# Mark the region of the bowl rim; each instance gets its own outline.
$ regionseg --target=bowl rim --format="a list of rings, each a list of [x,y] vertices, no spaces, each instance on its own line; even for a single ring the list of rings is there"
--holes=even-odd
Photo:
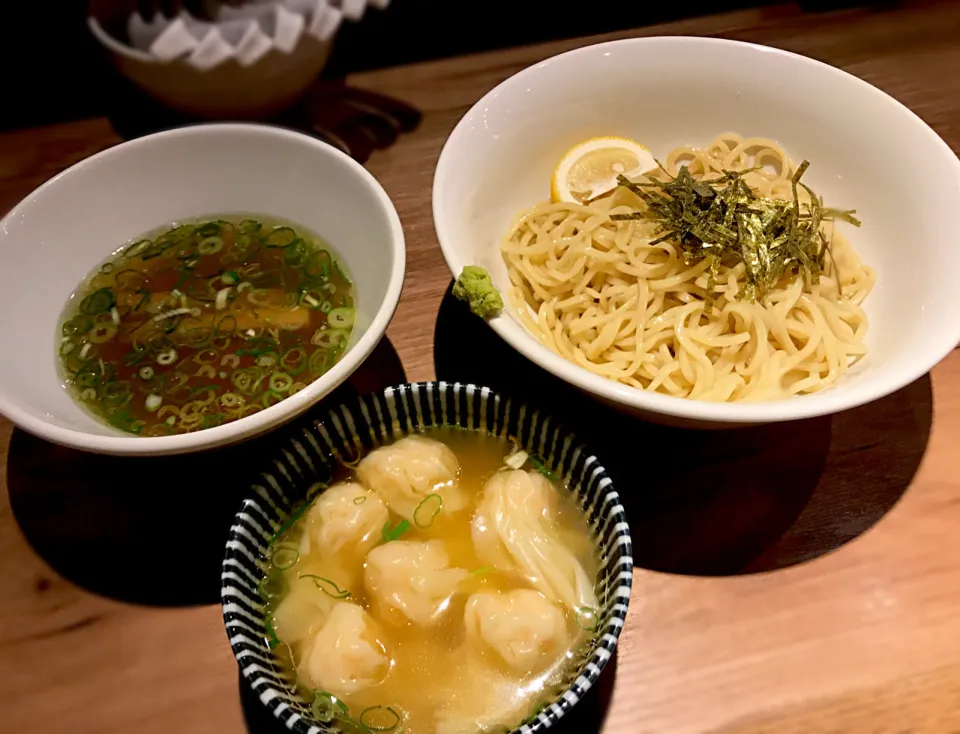
[[[617,573],[602,614],[608,620],[596,635],[595,649],[584,661],[581,671],[532,721],[528,720],[509,734],[535,734],[545,731],[571,710],[594,685],[616,650],[632,597],[634,564],[632,538],[626,512],[612,479],[594,452],[579,435],[539,406],[498,390],[469,383],[436,380],[395,385],[346,400],[332,407],[300,431],[292,431],[277,448],[271,465],[269,457],[264,457],[263,467],[271,466],[289,479],[297,476],[299,482],[308,481],[292,457],[302,457],[308,461],[306,451],[295,438],[306,435],[317,453],[329,455],[334,463],[342,463],[334,444],[338,440],[354,448],[356,440],[366,444],[364,424],[368,424],[370,441],[377,446],[410,434],[414,417],[420,423],[420,401],[438,392],[437,403],[428,409],[435,415],[439,404],[441,413],[454,412],[454,423],[461,416],[460,398],[469,401],[478,396],[483,405],[503,406],[504,432],[510,421],[512,407],[518,424],[529,421],[529,444],[539,437],[541,447],[549,430],[556,437],[551,452],[562,446],[560,465],[569,455],[571,473],[579,455],[585,455],[580,473],[587,478],[584,490],[596,494],[591,508],[599,508],[597,518],[589,523],[598,534],[597,543],[606,546],[608,556],[602,568],[607,576]],[[264,541],[284,522],[283,518],[267,528],[260,526],[265,517],[258,506],[254,522],[247,504],[261,500],[269,501],[267,488],[255,484],[247,489],[230,529],[221,569],[221,609],[227,637],[244,681],[276,718],[297,734],[323,734],[324,730],[306,721],[283,701],[283,693],[262,675],[266,670],[259,662],[246,660],[251,642],[263,652],[264,660],[273,658],[263,639],[252,640],[243,634],[249,629],[250,611],[236,604],[236,599],[245,600],[242,591],[232,587],[235,578],[247,584],[251,580],[245,568],[242,577],[235,572],[244,562],[259,562],[245,546],[255,541],[252,533],[258,533]],[[481,408],[479,421],[486,423],[478,429],[493,434],[491,412]],[[391,435],[373,435],[376,422],[385,427],[392,422]],[[280,507],[272,509],[288,513],[291,502],[283,492]],[[448,409],[444,401],[448,389],[456,396],[456,405]],[[268,480],[269,468],[261,476],[280,493],[279,484]],[[234,617],[238,617],[240,632],[231,631]],[[281,463],[284,459],[293,467],[292,473]],[[601,509],[606,520],[599,519]]]
[[[690,421],[723,424],[753,424],[794,420],[830,414],[853,408],[889,395],[923,376],[960,344],[960,321],[946,322],[924,354],[915,358],[903,369],[861,385],[845,385],[843,378],[835,385],[821,392],[772,401],[749,403],[717,403],[648,392],[596,375],[553,352],[507,314],[500,314],[488,321],[491,328],[517,352],[554,375],[588,393],[634,409]],[[445,180],[455,173],[455,159],[472,117],[489,104],[504,90],[518,86],[550,66],[624,46],[696,46],[700,49],[736,49],[740,52],[777,56],[814,70],[848,86],[852,85],[888,105],[891,113],[905,116],[951,163],[960,182],[960,160],[947,143],[915,113],[893,97],[851,73],[812,58],[777,48],[748,42],[708,37],[678,36],[645,36],[608,41],[579,47],[553,56],[529,66],[504,80],[488,92],[465,113],[446,140],[438,160],[433,181],[432,208],[435,230],[445,260],[454,278],[458,277],[463,267],[472,263],[461,261],[447,223],[454,215],[447,203]]]
[[[43,183],[18,202],[0,222],[0,229],[19,214],[21,208],[65,177],[88,165],[124,155],[136,148],[185,137],[202,137],[233,133],[286,139],[296,144],[317,149],[349,168],[374,196],[387,220],[390,233],[389,242],[394,258],[384,297],[366,329],[357,341],[329,371],[297,393],[257,413],[223,425],[175,436],[145,437],[129,435],[102,435],[54,425],[19,408],[8,399],[4,387],[0,385],[0,412],[18,426],[34,435],[57,444],[96,453],[136,456],[154,456],[187,453],[219,447],[259,434],[298,415],[327,395],[349,377],[370,354],[384,335],[399,302],[405,274],[406,256],[405,240],[401,221],[394,205],[378,180],[363,166],[338,148],[301,132],[273,125],[256,123],[197,123],[151,134],[112,146],[72,165]]]

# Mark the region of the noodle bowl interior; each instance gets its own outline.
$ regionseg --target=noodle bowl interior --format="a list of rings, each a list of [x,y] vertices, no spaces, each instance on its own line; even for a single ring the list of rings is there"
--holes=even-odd
[[[774,400],[815,392],[831,385],[866,354],[867,317],[862,305],[874,284],[874,271],[862,262],[840,229],[856,219],[849,213],[829,209],[800,179],[807,165],[797,166],[775,141],[725,133],[703,148],[683,147],[671,150],[658,168],[588,202],[544,202],[520,213],[500,244],[511,283],[509,301],[523,324],[551,350],[593,373],[644,390],[685,398],[714,401],[751,401]],[[807,250],[797,245],[802,228],[814,228]],[[662,211],[678,211],[676,221],[665,222]],[[716,247],[722,237],[730,236],[727,250]]]

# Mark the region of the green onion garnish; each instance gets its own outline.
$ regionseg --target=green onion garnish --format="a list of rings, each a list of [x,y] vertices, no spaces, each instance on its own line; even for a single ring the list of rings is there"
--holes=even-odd
[[[271,561],[275,567],[281,570],[287,570],[293,567],[298,561],[300,556],[298,547],[288,544],[280,544],[273,552],[271,556]]]
[[[351,594],[349,590],[340,588],[335,582],[327,578],[312,574],[300,574],[298,578],[302,579],[307,578],[311,579],[318,588],[332,598],[340,600],[350,598]]]
[[[110,288],[104,287],[95,291],[81,301],[80,306],[80,310],[83,314],[92,315],[107,312],[116,305],[115,296]]]
[[[267,639],[269,648],[272,649],[280,644],[280,641],[276,633],[272,620],[272,615],[268,613],[265,617],[264,622],[268,637]]]
[[[327,318],[330,325],[335,328],[344,329],[349,329],[353,327],[355,320],[355,312],[353,308],[347,307],[338,307],[330,310],[327,314]]]
[[[385,707],[377,705],[364,709],[361,713],[359,719],[360,724],[371,731],[378,732],[390,732],[397,728],[401,721],[401,717],[394,708],[389,706]]]
[[[408,521],[404,519],[398,523],[395,527],[391,528],[389,520],[382,529],[382,538],[384,542],[389,542],[398,539],[410,529],[411,525]]]
[[[333,694],[326,691],[314,691],[314,699],[311,705],[311,713],[316,720],[322,723],[329,723],[340,717],[348,714],[349,710],[347,706],[343,701]]]
[[[361,505],[362,504],[367,500],[367,496],[365,495],[360,495],[353,500],[353,504],[357,505]]]
[[[276,530],[270,541],[271,545],[277,541],[281,537],[296,523],[309,507],[311,503],[309,502],[305,502],[296,510],[292,514],[288,516],[287,520]]]
[[[258,590],[261,596],[266,602],[281,597],[286,591],[287,584],[281,573],[269,573],[261,579],[258,585]]]
[[[595,632],[598,628],[599,621],[597,615],[597,610],[591,607],[580,607],[576,609],[575,618],[577,625],[587,632]]]
[[[425,497],[420,503],[414,511],[413,516],[414,523],[417,527],[422,528],[430,527],[435,519],[442,509],[443,505],[443,500],[440,494],[433,493]]]
[[[296,233],[291,227],[278,227],[271,231],[264,241],[267,247],[285,247],[296,239]]]
[[[557,477],[551,470],[547,468],[542,459],[538,455],[530,453],[529,460],[537,470],[540,473],[551,481],[557,481]]]

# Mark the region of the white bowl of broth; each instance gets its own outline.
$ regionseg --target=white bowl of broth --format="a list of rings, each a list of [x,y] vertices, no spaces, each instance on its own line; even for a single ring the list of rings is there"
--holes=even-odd
[[[4,321],[0,333],[19,348],[0,367],[0,410],[19,426],[47,440],[95,452],[149,455],[196,451],[249,437],[289,420],[330,392],[356,369],[381,338],[399,300],[406,252],[399,217],[382,188],[364,168],[333,147],[302,134],[268,126],[220,124],[181,128],[121,144],[77,164],[37,189],[7,215],[0,230],[2,268],[0,302],[26,316]]]
[[[434,181],[433,208],[439,243],[454,275],[470,264],[486,267],[507,306],[489,325],[512,347],[554,375],[626,411],[661,422],[708,427],[789,420],[833,413],[878,399],[921,377],[960,342],[960,289],[960,253],[953,242],[960,223],[960,162],[944,141],[908,108],[858,78],[822,63],[776,49],[717,39],[672,37],[630,39],[585,47],[545,60],[508,79],[480,100],[457,125],[440,156]],[[656,162],[620,183],[611,169],[611,185],[572,203],[551,189],[551,176],[568,149],[603,135],[627,138],[646,146]],[[798,239],[767,236],[796,222],[809,228],[811,250],[791,250]],[[727,186],[736,178],[750,190],[735,203]],[[690,201],[690,209],[678,213],[678,201]],[[734,231],[740,247],[728,245]]]
[[[263,703],[293,731],[306,732],[315,726],[359,734],[374,731],[458,734],[543,730],[565,715],[588,692],[613,652],[627,613],[632,579],[632,547],[623,508],[600,462],[571,433],[537,411],[482,387],[441,382],[404,385],[337,408],[317,425],[291,437],[291,447],[276,458],[284,466],[253,490],[235,519],[223,568],[222,600],[227,631],[243,675]]]

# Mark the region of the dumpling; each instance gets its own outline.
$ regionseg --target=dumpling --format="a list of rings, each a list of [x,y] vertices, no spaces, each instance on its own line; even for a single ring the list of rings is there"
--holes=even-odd
[[[408,620],[424,627],[430,627],[440,619],[460,583],[469,576],[468,571],[458,568],[450,568],[448,555],[442,541],[434,540],[423,542],[398,540],[376,547],[367,557],[365,576],[366,589],[381,611],[381,616],[397,624],[404,624]]]
[[[574,610],[584,608],[595,610],[597,606],[594,585],[575,556],[564,544],[553,519],[552,486],[541,474],[517,470],[497,472],[485,485],[483,497],[472,520],[472,535],[477,553],[484,561],[500,570],[518,572],[549,600],[557,601]]]
[[[490,648],[514,670],[524,674],[540,671],[559,659],[567,646],[569,638],[566,620],[561,609],[538,592],[530,589],[520,589],[505,593],[481,592],[473,594],[467,601],[464,619],[467,642],[479,649]]]
[[[418,526],[429,524],[437,508],[425,507],[420,514],[415,511],[429,494],[440,494],[443,503],[442,508],[443,513],[458,511],[466,506],[466,497],[458,486],[459,464],[453,452],[442,442],[414,435],[406,437],[395,443],[375,450],[361,461],[357,468],[357,476],[361,483],[379,494],[391,510]]]
[[[333,598],[319,589],[308,578],[292,582],[289,591],[278,604],[272,614],[272,623],[278,639],[291,646],[296,646],[319,629],[336,602]]]
[[[311,688],[328,691],[338,696],[345,696],[378,684],[383,681],[392,664],[383,642],[378,638],[375,622],[359,605],[347,602],[338,602],[330,612],[324,623],[304,652],[298,672]]]
[[[319,496],[308,511],[306,520],[310,543],[324,556],[341,555],[361,559],[380,539],[383,527],[389,520],[389,512],[380,497],[356,482],[345,482],[330,487]]]

